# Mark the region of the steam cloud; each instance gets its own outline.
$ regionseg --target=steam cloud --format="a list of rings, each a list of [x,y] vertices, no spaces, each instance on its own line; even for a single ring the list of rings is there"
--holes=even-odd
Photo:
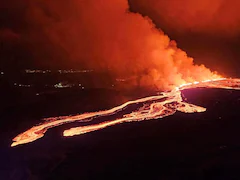
[[[35,1],[28,1],[26,12],[27,30],[21,36],[25,41],[34,43],[34,51],[38,51],[39,47],[47,45],[45,53],[50,53],[53,58],[65,56],[68,64],[72,64],[76,63],[82,66],[92,68],[98,70],[109,70],[115,75],[122,77],[133,77],[133,84],[150,87],[156,86],[160,89],[169,89],[173,86],[187,82],[198,81],[218,77],[203,65],[194,65],[192,58],[188,57],[186,53],[177,47],[176,42],[169,39],[161,30],[157,29],[150,19],[139,14],[130,12],[127,0],[80,0],[62,1],[58,0],[44,1],[37,0]],[[161,12],[164,13],[164,7]],[[177,17],[174,23],[179,19]]]

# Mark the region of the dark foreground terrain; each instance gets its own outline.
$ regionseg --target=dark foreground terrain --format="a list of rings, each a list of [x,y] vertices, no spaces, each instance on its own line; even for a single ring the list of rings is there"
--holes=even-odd
[[[0,179],[6,180],[10,179],[14,180],[69,179],[161,179],[165,180],[186,179],[240,179],[240,110],[240,92],[232,90],[208,89],[199,89],[185,90],[184,95],[190,103],[207,107],[207,111],[203,113],[190,114],[178,113],[163,119],[138,122],[126,123],[107,128],[99,131],[69,138],[62,137],[63,130],[74,126],[74,124],[68,124],[49,130],[43,138],[29,144],[22,145],[12,148],[10,146],[13,137],[34,125],[40,122],[40,118],[53,116],[74,114],[86,111],[94,111],[112,107],[133,98],[113,90],[93,89],[91,90],[63,90],[48,94],[37,96],[25,91],[17,92],[12,89],[11,97],[5,95],[0,112],[1,127],[0,138],[1,142],[0,153]]]

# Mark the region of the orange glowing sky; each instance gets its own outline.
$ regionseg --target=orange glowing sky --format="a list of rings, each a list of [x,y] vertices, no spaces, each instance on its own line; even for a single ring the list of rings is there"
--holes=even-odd
[[[141,9],[141,11],[146,13],[150,15],[150,17],[159,22],[161,21],[164,22],[165,26],[170,27],[178,31],[183,32],[189,31],[199,33],[204,33],[213,35],[228,36],[238,36],[240,31],[240,15],[239,11],[240,1],[236,0],[210,0],[212,1],[206,0],[166,0],[130,0],[130,1],[136,9]]]
[[[56,65],[62,63],[67,65],[72,64],[78,64],[78,67],[85,67],[99,71],[109,71],[114,76],[131,78],[132,82],[128,86],[140,86],[150,88],[157,88],[163,90],[167,90],[184,83],[220,77],[208,68],[200,64],[195,64],[194,59],[187,55],[187,53],[177,46],[176,42],[168,37],[169,36],[155,25],[150,18],[139,13],[131,12],[129,4],[127,0],[103,0],[99,1],[93,0],[86,0],[80,1],[76,0],[68,1],[43,1],[37,0],[28,2],[24,16],[27,23],[21,35],[19,36],[21,40],[28,44],[28,48],[32,48],[31,51],[33,57],[44,62],[47,58],[51,62],[59,61]],[[166,17],[171,13],[165,11]],[[155,1],[148,4],[155,4]],[[160,5],[157,2],[156,6]],[[178,1],[171,1],[172,3]]]

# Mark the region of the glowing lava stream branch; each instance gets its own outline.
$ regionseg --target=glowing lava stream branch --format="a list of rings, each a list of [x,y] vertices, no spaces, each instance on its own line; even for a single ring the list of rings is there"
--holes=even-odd
[[[200,107],[189,103],[183,102],[181,95],[181,90],[199,87],[210,88],[218,88],[233,89],[240,90],[240,79],[230,79],[220,78],[222,79],[205,80],[205,81],[189,83],[180,86],[170,92],[164,92],[157,96],[152,96],[132,101],[127,102],[121,105],[108,110],[96,112],[86,113],[80,115],[51,118],[45,119],[46,121],[39,125],[35,126],[28,130],[20,134],[14,138],[11,146],[28,143],[36,140],[44,136],[45,132],[49,129],[66,123],[77,122],[83,122],[90,119],[102,116],[107,116],[118,112],[129,105],[133,104],[142,103],[146,103],[143,107],[129,114],[125,114],[122,118],[97,124],[90,125],[73,128],[64,131],[63,136],[72,136],[86,133],[97,130],[102,129],[106,127],[125,122],[139,121],[151,119],[157,119],[174,114],[177,111],[179,111],[187,113],[202,112],[206,111],[206,108]]]

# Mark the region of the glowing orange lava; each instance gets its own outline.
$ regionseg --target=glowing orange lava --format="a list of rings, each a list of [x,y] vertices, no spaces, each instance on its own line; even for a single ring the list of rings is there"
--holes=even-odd
[[[117,124],[126,122],[139,121],[153,119],[157,119],[174,114],[176,111],[180,111],[186,113],[202,112],[206,111],[206,108],[183,102],[181,95],[181,90],[200,87],[207,88],[218,88],[233,89],[240,90],[240,79],[232,79],[220,78],[218,79],[207,80],[203,81],[184,84],[176,88],[169,92],[164,92],[159,95],[147,97],[132,101],[127,102],[121,105],[108,110],[96,112],[86,113],[80,115],[59,117],[45,119],[45,122],[39,125],[35,126],[24,132],[15,137],[11,146],[15,146],[31,142],[43,137],[45,132],[49,129],[53,127],[59,126],[63,124],[74,122],[79,122],[90,121],[94,118],[102,116],[107,116],[118,112],[129,105],[134,104],[141,103],[145,102],[145,105],[139,109],[129,114],[125,114],[122,118],[110,121],[106,121],[98,124],[94,124],[90,125],[77,127],[69,129],[64,131],[63,136],[71,136],[78,135],[98,130],[110,126]]]

